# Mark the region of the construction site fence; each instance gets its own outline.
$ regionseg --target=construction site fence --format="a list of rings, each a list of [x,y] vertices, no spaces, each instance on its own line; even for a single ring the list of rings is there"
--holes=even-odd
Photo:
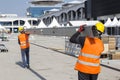
[[[71,43],[69,40],[69,38],[65,38],[65,53],[70,55],[78,57],[78,56],[80,53],[81,46],[78,44]]]
[[[102,38],[104,45],[104,50],[101,56],[101,58],[105,58],[112,59],[113,58],[113,54],[114,56],[117,52],[117,55],[119,53],[120,55],[120,36],[118,35],[116,36],[102,36]],[[76,44],[72,43],[69,41],[70,37],[66,37],[65,40],[65,53],[70,55],[78,57],[76,56],[80,55],[80,52],[81,48],[80,44]],[[105,56],[106,55],[108,56]]]

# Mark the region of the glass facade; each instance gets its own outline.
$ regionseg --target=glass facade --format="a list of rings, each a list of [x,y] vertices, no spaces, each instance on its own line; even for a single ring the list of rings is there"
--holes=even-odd
[[[53,9],[60,9],[60,7],[52,7],[49,6],[45,7],[29,7],[27,10],[28,15],[26,16],[35,17],[35,18],[39,17],[45,13],[43,12]]]

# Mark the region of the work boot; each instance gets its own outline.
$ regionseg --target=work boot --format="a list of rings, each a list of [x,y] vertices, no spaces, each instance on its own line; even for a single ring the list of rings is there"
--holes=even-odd
[[[29,70],[30,66],[29,65],[26,66]]]
[[[21,66],[24,68],[27,66],[23,65]]]

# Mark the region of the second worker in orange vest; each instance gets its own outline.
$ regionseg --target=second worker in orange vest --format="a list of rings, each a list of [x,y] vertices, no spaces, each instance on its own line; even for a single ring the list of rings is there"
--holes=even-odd
[[[30,67],[29,62],[29,47],[30,49],[29,36],[30,34],[26,32],[25,32],[23,27],[19,27],[19,30],[20,34],[18,36],[18,42],[20,46],[21,50],[21,53],[23,65],[24,69],[25,67],[29,68]]]
[[[84,29],[84,25],[82,26],[80,26],[79,30],[70,38],[70,42],[80,44],[81,46],[81,52],[80,50],[81,54],[78,57],[78,59],[75,66],[75,70],[78,70],[78,80],[97,80],[98,75],[100,72],[100,56],[104,49],[104,45],[102,41],[101,40],[101,35],[104,31],[104,26],[101,22],[97,22],[99,23],[96,23],[96,25],[92,26],[91,30],[92,28],[93,37],[87,36],[80,36],[80,34],[83,30],[84,32],[85,27]]]

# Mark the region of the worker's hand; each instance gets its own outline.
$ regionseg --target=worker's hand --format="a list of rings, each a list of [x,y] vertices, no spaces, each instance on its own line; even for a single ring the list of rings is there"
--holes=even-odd
[[[81,25],[78,30],[78,32],[81,32],[85,30],[84,26],[86,25]]]

